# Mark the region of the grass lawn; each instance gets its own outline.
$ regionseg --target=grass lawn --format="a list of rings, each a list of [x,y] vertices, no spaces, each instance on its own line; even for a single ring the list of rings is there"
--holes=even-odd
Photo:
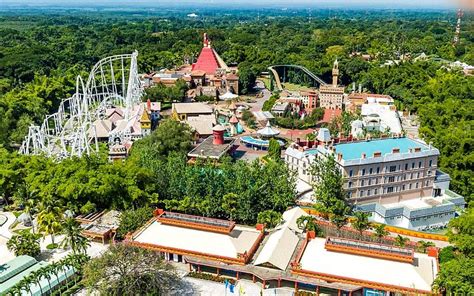
[[[309,87],[301,85],[290,83],[282,83],[282,85],[285,90],[292,91],[305,91],[312,90]]]

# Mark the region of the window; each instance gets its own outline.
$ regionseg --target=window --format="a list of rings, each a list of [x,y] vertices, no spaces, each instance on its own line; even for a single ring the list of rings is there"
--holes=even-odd
[[[394,188],[392,187],[388,187],[387,189],[387,193],[392,193],[394,190]]]
[[[364,180],[361,180],[360,182],[360,186],[364,186]]]
[[[376,189],[378,188],[374,189],[374,195],[377,195],[378,193],[378,189]]]
[[[365,174],[365,169],[362,169],[362,176],[366,175]]]
[[[372,183],[372,179],[369,179],[368,182],[369,187]]]
[[[377,167],[377,174],[381,173],[380,172],[380,167]]]
[[[409,190],[413,189],[412,188],[412,183],[410,183],[409,186]]]
[[[352,168],[349,172],[349,176],[352,177],[353,176],[353,172]]]
[[[420,172],[417,173],[417,177],[419,180],[420,176]]]
[[[408,170],[408,163],[406,163],[405,166],[405,170]]]
[[[396,166],[390,166],[390,172],[395,172],[396,170]]]
[[[352,188],[352,182],[348,182],[348,188]]]
[[[415,167],[415,163],[413,161],[411,168],[414,169]]]
[[[428,171],[427,174],[429,176],[431,176],[431,171]]]
[[[367,196],[370,196],[371,194],[371,192],[370,188],[367,192]]]
[[[429,160],[429,166],[431,167],[433,163],[433,161],[431,160]]]
[[[350,198],[352,197],[352,192],[348,192],[349,199]]]
[[[402,187],[402,191],[406,190],[405,189],[405,184],[403,184]]]
[[[363,197],[364,196],[364,192],[362,189],[359,193],[359,197]]]
[[[418,165],[418,168],[421,168],[422,166],[422,162],[420,161]]]
[[[395,177],[393,176],[392,176],[388,178],[388,182],[391,183],[395,181]]]
[[[425,187],[428,187],[429,185],[429,180],[426,180],[425,185]]]
[[[415,187],[416,188],[420,187],[419,186],[419,183],[417,181]]]
[[[369,174],[373,174],[373,169],[371,167],[369,170]]]

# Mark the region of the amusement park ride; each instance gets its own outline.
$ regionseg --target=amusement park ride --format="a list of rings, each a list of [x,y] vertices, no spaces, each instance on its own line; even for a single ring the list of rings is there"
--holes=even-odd
[[[46,116],[41,126],[33,125],[29,127],[29,132],[21,146],[20,153],[37,155],[42,154],[60,160],[74,156],[88,155],[98,151],[98,140],[94,121],[104,119],[107,108],[116,107],[122,107],[124,111],[124,118],[127,126],[117,131],[112,130],[108,140],[122,142],[131,140],[128,126],[133,124],[131,117],[132,110],[140,104],[143,88],[139,79],[137,68],[137,60],[138,52],[136,51],[131,54],[115,55],[100,60],[92,69],[85,85],[80,75],[76,80],[76,91],[72,97],[62,100],[57,112]]]

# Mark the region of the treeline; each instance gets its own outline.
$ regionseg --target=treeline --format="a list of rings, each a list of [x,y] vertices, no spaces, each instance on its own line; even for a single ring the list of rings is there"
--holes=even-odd
[[[474,201],[474,140],[473,136],[474,124],[474,76],[466,76],[458,71],[451,71],[440,69],[440,65],[421,61],[416,63],[406,62],[398,66],[386,67],[375,67],[360,75],[364,87],[370,91],[391,95],[396,101],[400,110],[406,110],[419,115],[421,137],[427,142],[432,142],[435,147],[439,149],[440,155],[439,167],[451,176],[452,189],[466,197],[467,202]]]
[[[474,78],[462,76],[457,70],[447,71],[439,61],[402,62],[399,66],[381,67],[384,62],[408,54],[414,57],[422,52],[451,61],[460,60],[474,65],[474,38],[472,14],[466,13],[463,19],[463,30],[459,47],[451,46],[456,14],[433,13],[385,12],[369,15],[365,12],[326,11],[311,17],[305,12],[286,14],[275,17],[276,11],[263,13],[258,20],[241,14],[200,18],[192,21],[178,17],[148,17],[113,14],[80,16],[49,15],[29,17],[7,16],[0,17],[0,127],[0,144],[10,151],[18,147],[32,122],[40,124],[45,115],[56,109],[60,100],[73,92],[76,74],[86,75],[93,64],[105,56],[139,50],[139,72],[146,72],[172,67],[196,59],[202,46],[202,34],[207,31],[216,50],[228,64],[239,66],[240,88],[244,93],[252,88],[257,76],[271,64],[298,64],[306,67],[324,79],[330,81],[332,63],[337,57],[341,71],[341,83],[349,88],[353,82],[370,91],[392,95],[401,109],[417,112],[420,116],[422,136],[441,150],[440,167],[452,176],[453,189],[471,199],[473,195],[472,148],[472,87]],[[150,94],[166,102],[162,96],[181,97],[182,89],[174,91],[157,88]],[[350,57],[351,52],[368,53],[373,59],[368,63],[359,57]]]
[[[125,161],[108,162],[105,148],[100,155],[68,159],[58,162],[43,156],[23,156],[0,149],[0,196],[4,197],[11,208],[21,208],[28,204],[36,204],[49,202],[60,208],[78,213],[107,208],[124,209],[135,209],[146,206],[159,207],[187,213],[235,220],[247,224],[256,224],[258,213],[268,210],[281,212],[294,203],[295,189],[295,177],[282,161],[270,162],[266,165],[257,161],[250,163],[225,159],[219,166],[215,162],[199,161],[192,165],[187,164],[186,154],[191,144],[191,133],[188,126],[170,119],[165,121],[150,137],[137,142],[133,148],[131,157]]]

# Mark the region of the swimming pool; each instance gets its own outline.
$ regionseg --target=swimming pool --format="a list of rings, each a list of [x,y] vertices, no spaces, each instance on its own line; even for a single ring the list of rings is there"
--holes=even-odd
[[[270,140],[264,140],[252,137],[253,136],[244,136],[240,138],[241,142],[242,142],[245,144],[262,148],[268,148]],[[284,146],[284,142],[280,140],[277,140],[280,145],[280,146]]]

